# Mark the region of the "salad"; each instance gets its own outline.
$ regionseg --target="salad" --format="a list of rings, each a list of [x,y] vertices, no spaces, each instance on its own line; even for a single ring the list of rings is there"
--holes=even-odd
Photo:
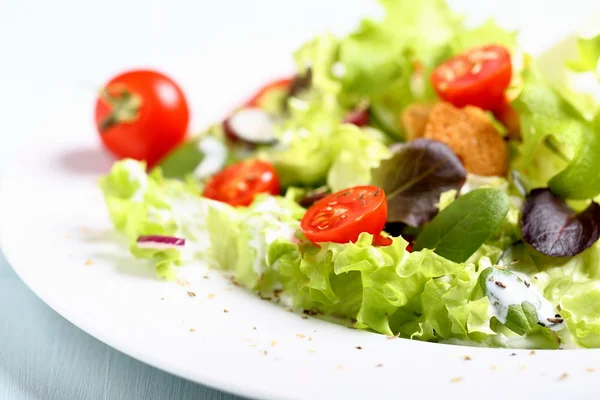
[[[584,76],[598,84],[599,37],[578,39],[578,57],[561,66],[568,79],[550,84],[540,71],[545,67],[517,47],[517,33],[505,30],[492,21],[471,28],[441,0],[380,0],[386,15],[380,20],[364,19],[356,30],[343,38],[324,33],[295,51],[296,74],[272,81],[227,116],[197,135],[186,135],[190,111],[181,88],[167,76],[153,71],[130,71],[108,82],[96,105],[96,126],[105,145],[120,159],[100,182],[114,227],[129,239],[132,256],[153,260],[159,277],[174,280],[179,266],[196,259],[233,275],[239,284],[265,297],[275,297],[294,310],[352,321],[353,328],[416,340],[494,347],[527,348],[600,347],[600,156],[600,106],[575,84]]]

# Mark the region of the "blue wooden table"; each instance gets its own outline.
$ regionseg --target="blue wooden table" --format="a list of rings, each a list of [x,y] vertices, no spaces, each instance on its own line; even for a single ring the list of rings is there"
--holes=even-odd
[[[236,399],[236,397],[178,378],[137,361],[109,347],[77,328],[48,307],[21,282],[0,252],[0,400],[84,400],[89,399],[122,400],[165,400]]]

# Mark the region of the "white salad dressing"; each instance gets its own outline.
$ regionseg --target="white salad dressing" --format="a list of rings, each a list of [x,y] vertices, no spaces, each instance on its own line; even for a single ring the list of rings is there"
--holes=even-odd
[[[338,61],[332,65],[331,70],[332,75],[337,78],[340,79],[344,78],[346,75],[346,66],[342,63]]]
[[[556,331],[560,330],[564,328],[564,324],[561,319],[557,319],[555,307],[547,300],[542,295],[536,287],[530,283],[524,275],[513,272],[508,273],[495,269],[486,280],[486,292],[490,302],[490,306],[492,313],[501,323],[505,324],[507,319],[508,310],[510,306],[517,305],[527,302],[535,307],[539,323],[544,326]]]
[[[135,193],[131,197],[131,201],[136,202],[143,202],[145,193],[148,186],[148,177],[145,170],[144,170],[139,162],[131,159],[127,159],[121,162],[121,167],[128,172],[129,180],[132,183],[139,182],[139,186]]]
[[[268,212],[250,216],[246,221],[250,238],[248,244],[257,252],[254,260],[253,269],[257,275],[261,275],[265,272],[266,264],[266,258],[268,247],[279,238],[283,238],[290,241],[295,240],[296,229],[288,223],[281,222],[275,214]]]
[[[208,136],[199,140],[197,146],[199,151],[204,154],[204,158],[195,169],[194,172],[195,177],[201,179],[208,177],[220,171],[225,164],[227,157],[227,150],[224,144],[215,138]]]
[[[289,210],[282,208],[274,197],[267,197],[259,203],[258,203],[253,206],[253,211],[259,213],[267,213],[269,212],[277,214],[289,214]]]
[[[271,197],[267,197],[261,202],[252,207],[257,214],[252,215],[245,221],[250,235],[249,246],[253,248],[256,252],[253,268],[258,275],[262,275],[266,266],[266,260],[267,250],[270,245],[279,238],[283,238],[290,241],[295,241],[296,229],[291,223],[282,222],[277,215],[284,215],[289,214],[289,210],[281,207],[275,198]]]
[[[211,209],[223,210],[226,206],[222,203],[206,198],[198,198],[186,193],[183,196],[174,198],[172,202],[172,215],[179,229],[175,236],[186,238],[186,245],[181,250],[182,260],[190,260],[194,259],[197,253],[207,250],[211,246],[210,236],[205,222]]]

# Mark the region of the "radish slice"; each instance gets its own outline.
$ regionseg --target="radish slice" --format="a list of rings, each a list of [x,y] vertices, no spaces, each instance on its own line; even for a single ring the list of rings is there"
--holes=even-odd
[[[276,141],[276,136],[274,126],[274,119],[270,114],[259,108],[243,108],[230,116],[224,123],[224,128],[227,135],[232,138],[253,144],[268,144]]]
[[[136,242],[138,247],[146,249],[155,249],[159,250],[177,248],[181,248],[185,246],[186,240],[181,238],[169,236],[149,235],[144,236],[139,236]]]
[[[199,179],[203,179],[213,175],[221,170],[224,166],[226,162],[228,154],[227,149],[223,143],[214,137],[207,136],[198,141],[198,150],[205,156],[196,167],[194,171],[194,176]]]
[[[369,114],[367,108],[358,108],[348,113],[344,119],[343,123],[349,123],[361,127],[367,126],[369,123]]]

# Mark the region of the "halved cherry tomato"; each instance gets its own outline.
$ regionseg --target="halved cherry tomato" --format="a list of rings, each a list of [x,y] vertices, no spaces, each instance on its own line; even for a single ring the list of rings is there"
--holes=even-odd
[[[115,77],[106,84],[95,105],[95,119],[97,128],[104,145],[119,158],[132,158],[138,160],[145,160],[150,168],[156,164],[185,138],[189,117],[189,111],[186,99],[181,89],[172,79],[158,72],[147,70],[133,70]]]
[[[505,91],[509,85],[512,77],[512,67],[510,55],[506,48],[496,45],[489,45],[467,51],[448,60],[436,68],[432,74],[431,79],[433,86],[440,98],[451,103],[458,108],[468,105],[476,106],[486,110],[493,110],[502,105]]]
[[[275,170],[271,164],[257,159],[252,159],[239,162],[224,169],[213,177],[206,186],[203,195],[208,198],[224,202],[234,206],[245,206],[250,205],[256,195],[262,193],[267,193],[275,195],[280,194],[280,184]]]
[[[268,95],[270,91],[276,90],[289,91],[293,78],[283,78],[269,83],[261,88],[246,104],[246,107],[261,107],[264,97]]]
[[[511,106],[509,100],[505,99],[504,103],[493,112],[495,116],[507,129],[509,137],[515,139],[520,139],[520,121],[519,116],[515,109]]]
[[[392,245],[393,241],[390,237],[386,236],[384,236],[380,233],[379,235],[375,235],[373,239],[373,245],[378,246],[387,246]]]
[[[308,209],[301,222],[301,228],[306,237],[314,243],[324,242],[347,243],[356,241],[362,232],[366,232],[375,236],[379,236],[385,224],[387,216],[387,203],[385,193],[381,188],[374,186],[358,186],[334,193],[316,202]]]

